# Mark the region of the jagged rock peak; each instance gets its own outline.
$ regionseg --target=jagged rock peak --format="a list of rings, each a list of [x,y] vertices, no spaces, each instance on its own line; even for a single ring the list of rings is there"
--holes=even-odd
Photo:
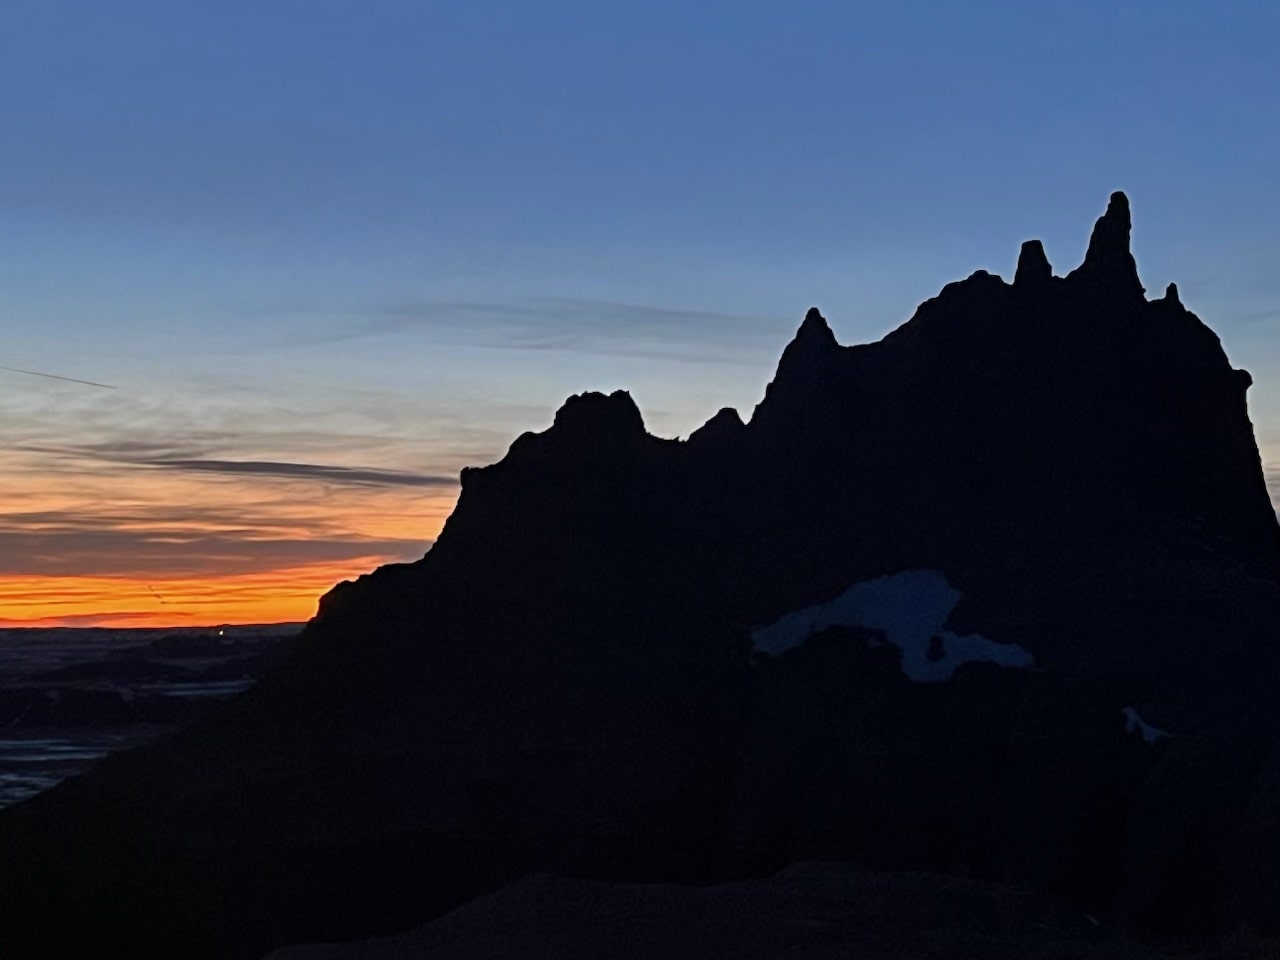
[[[824,342],[836,346],[836,340],[833,332],[817,307],[811,307],[807,312],[805,317],[796,334],[796,341]]]
[[[1136,290],[1139,295],[1144,292],[1130,248],[1131,220],[1129,201],[1123,192],[1117,191],[1112,194],[1106,211],[1095,223],[1083,264],[1072,274],[1087,277],[1092,281],[1119,290]]]
[[[1104,256],[1110,253],[1128,253],[1132,225],[1130,205],[1127,196],[1121,191],[1112,192],[1106,211],[1096,222],[1090,241],[1086,261],[1095,256]]]
[[[570,396],[555,414],[553,429],[560,435],[597,437],[633,434],[644,435],[645,428],[641,412],[628,392],[618,390],[608,395],[598,392],[587,392]]]
[[[774,379],[767,388],[764,400],[756,408],[751,420],[754,426],[762,413],[766,420],[777,414],[778,399],[782,396],[810,395],[817,380],[816,375],[839,364],[843,351],[829,325],[818,309],[812,306],[807,312],[794,337],[784,350],[778,364]]]
[[[1021,247],[1014,279],[1015,286],[1025,287],[1043,284],[1052,278],[1052,269],[1041,241],[1037,239],[1024,241]]]
[[[816,307],[811,307],[807,312],[791,343],[785,349],[781,363],[787,363],[788,359],[797,356],[809,356],[829,354],[838,351],[839,345],[828,323]]]
[[[1170,282],[1167,286],[1164,299],[1174,304],[1181,306],[1179,292],[1176,283]]]
[[[724,407],[717,412],[703,427],[709,427],[713,425],[721,425],[729,427],[740,427],[744,426],[743,422],[736,408],[732,407]]]
[[[705,423],[690,434],[688,442],[698,444],[712,443],[736,439],[740,432],[745,426],[737,410],[732,407],[724,407]]]

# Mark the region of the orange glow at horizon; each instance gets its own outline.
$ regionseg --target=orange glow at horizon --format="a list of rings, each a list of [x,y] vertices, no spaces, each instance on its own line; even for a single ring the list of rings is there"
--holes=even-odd
[[[243,623],[271,623],[305,621],[315,615],[319,598],[342,580],[352,579],[396,558],[364,557],[338,563],[320,563],[250,574],[173,578],[0,576],[0,627],[98,626],[103,627],[188,627]]]
[[[105,470],[102,475],[20,469],[10,454],[7,470],[0,470],[0,545],[8,548],[0,558],[0,627],[172,627],[305,621],[315,615],[319,599],[341,581],[353,579],[386,563],[417,559],[436,536],[456,501],[457,489],[326,483],[280,478]]]

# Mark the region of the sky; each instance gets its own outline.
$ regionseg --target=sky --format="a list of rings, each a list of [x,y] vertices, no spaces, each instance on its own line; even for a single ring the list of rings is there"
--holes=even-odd
[[[1217,331],[1231,360],[1255,375],[1249,402],[1269,477],[1280,484],[1280,10],[1268,2],[760,2],[392,0],[117,1],[0,0],[0,619],[0,624],[174,625],[305,620],[333,582],[425,552],[454,504],[460,467],[496,461],[517,434],[546,428],[564,397],[587,389],[630,389],[655,434],[682,437],[726,404],[748,414],[808,306],[820,306],[842,343],[877,340],[947,283],[982,268],[1011,278],[1021,240],[1040,237],[1059,275],[1076,266],[1111,191],[1125,189],[1134,208],[1134,255],[1152,296],[1176,279],[1184,302]]]

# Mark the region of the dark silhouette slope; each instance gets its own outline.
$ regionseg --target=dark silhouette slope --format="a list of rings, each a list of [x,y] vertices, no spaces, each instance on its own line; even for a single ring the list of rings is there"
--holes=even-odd
[[[1018,890],[954,878],[915,874],[874,873],[832,864],[800,864],[769,879],[701,887],[658,884],[624,885],[533,875],[403,936],[349,944],[285,948],[267,960],[405,960],[409,958],[447,958],[451,960],[525,960],[537,956],[562,960],[652,960],[778,960],[848,960],[852,958],[928,958],[932,960],[1022,960],[1051,957],[1055,960],[1159,960],[1164,954],[1122,941],[1114,929],[1106,929]]]
[[[67,954],[108,942],[137,956],[253,956],[284,942],[350,938],[407,927],[533,869],[621,881],[722,879],[767,873],[799,859],[845,859],[871,867],[960,873],[1033,886],[1158,936],[1211,935],[1243,922],[1275,925],[1280,892],[1278,792],[1280,540],[1245,405],[1248,374],[1231,368],[1215,335],[1170,292],[1148,302],[1129,250],[1129,203],[1117,193],[1096,226],[1083,265],[1058,279],[1038,242],[1024,244],[1012,285],[983,271],[949,286],[879,343],[842,348],[817,310],[809,310],[749,424],[723,410],[684,443],[651,437],[627,393],[570,397],[546,432],[520,436],[500,463],[463,472],[461,499],[432,550],[416,564],[389,566],[331,591],[288,664],[215,717],[169,742],[119,757],[0,817],[0,925],[27,956]]]

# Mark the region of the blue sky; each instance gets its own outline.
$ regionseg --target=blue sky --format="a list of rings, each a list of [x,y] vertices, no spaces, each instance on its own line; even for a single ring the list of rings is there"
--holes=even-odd
[[[1219,332],[1232,360],[1255,373],[1251,407],[1268,459],[1280,461],[1280,122],[1280,13],[1273,4],[1236,2],[918,3],[306,2],[6,2],[0,5],[0,364],[110,383],[114,391],[0,372],[0,419],[11,439],[1,496],[64,491],[45,511],[98,512],[109,490],[139,491],[158,474],[208,480],[216,460],[240,486],[191,492],[203,510],[281,480],[292,498],[355,497],[371,484],[312,467],[378,468],[429,479],[498,457],[516,433],[544,427],[567,393],[629,387],[656,433],[686,434],[724,404],[750,409],[807,306],[821,306],[843,343],[879,338],[946,283],[980,268],[1010,276],[1020,241],[1040,236],[1059,274],[1076,265],[1111,190],[1126,189],[1135,208],[1134,250],[1149,292],[1177,280],[1185,302]],[[383,483],[380,495],[448,498],[453,488],[414,484]],[[390,514],[431,527],[448,505],[418,513],[388,504]],[[244,462],[302,465],[285,478],[233,467]],[[264,527],[282,492],[257,490]],[[404,532],[404,555],[418,554],[431,533]],[[117,569],[85,554],[84,572]],[[157,493],[147,511],[179,510]],[[78,549],[74,523],[62,546]]]

